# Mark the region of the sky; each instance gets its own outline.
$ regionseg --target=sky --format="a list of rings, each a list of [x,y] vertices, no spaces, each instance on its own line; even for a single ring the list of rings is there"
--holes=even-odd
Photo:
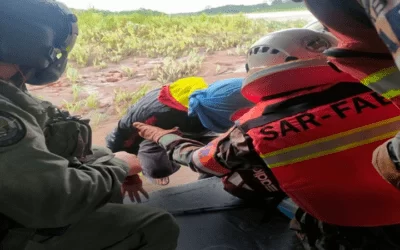
[[[194,12],[202,10],[206,8],[206,6],[216,7],[230,4],[233,5],[241,5],[239,4],[247,5],[258,4],[266,1],[260,0],[196,0],[192,1],[176,0],[58,0],[64,3],[71,8],[85,9],[91,7],[98,9],[114,11],[131,10],[135,10],[140,8],[144,8],[159,11],[170,14],[176,13],[189,12]]]

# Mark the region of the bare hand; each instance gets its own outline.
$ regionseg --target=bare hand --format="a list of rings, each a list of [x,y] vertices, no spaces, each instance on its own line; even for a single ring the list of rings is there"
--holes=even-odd
[[[139,159],[138,159],[136,155],[132,154],[130,154],[124,151],[120,151],[115,153],[115,157],[126,162],[128,165],[130,169],[128,175],[129,176],[131,176],[140,173],[142,170]]]
[[[159,139],[163,136],[167,134],[181,134],[181,133],[177,127],[173,128],[174,129],[165,130],[161,128],[143,123],[137,122],[136,122],[132,124],[138,131],[139,135],[145,139],[151,141],[158,143]]]
[[[141,203],[141,198],[139,192],[143,194],[142,195],[148,199],[149,199],[149,196],[147,192],[143,189],[143,185],[142,181],[139,176],[136,173],[135,175],[127,177],[121,188],[122,195],[125,196],[126,192],[130,198],[131,201]]]

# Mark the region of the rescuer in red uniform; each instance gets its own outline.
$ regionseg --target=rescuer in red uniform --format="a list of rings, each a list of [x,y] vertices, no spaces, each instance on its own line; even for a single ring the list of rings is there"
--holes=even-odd
[[[304,0],[306,6],[325,27],[339,39],[339,44],[334,48],[329,49],[325,53],[332,64],[340,70],[350,74],[365,85],[393,102],[396,106],[400,107],[400,24],[400,0]],[[386,141],[374,151],[372,162],[378,172],[391,184],[400,190],[400,133]],[[302,0],[292,0],[297,3]]]
[[[284,191],[300,208],[296,217],[301,231],[306,233],[306,243],[319,249],[400,249],[400,242],[397,236],[400,231],[400,198],[399,191],[381,177],[371,164],[370,156],[376,147],[395,135],[400,125],[400,112],[391,102],[363,85],[345,73],[336,71],[328,65],[322,52],[337,45],[336,39],[328,33],[321,33],[307,29],[289,29],[269,34],[258,41],[250,49],[248,55],[248,74],[243,84],[242,94],[257,105],[238,120],[234,127],[207,145],[180,137],[178,129],[166,130],[140,123],[134,124],[142,137],[155,142],[166,149],[171,159],[180,164],[186,165],[195,171],[207,173],[222,177],[241,169],[263,169],[268,176],[263,178],[263,184],[271,190]],[[305,220],[312,221],[313,225],[305,224]]]

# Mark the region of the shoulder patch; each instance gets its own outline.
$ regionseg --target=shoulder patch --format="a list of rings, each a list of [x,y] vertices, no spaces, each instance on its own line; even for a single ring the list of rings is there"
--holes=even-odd
[[[26,133],[26,128],[25,126],[20,119],[13,115],[9,113],[4,111],[0,111],[0,147],[5,147],[10,146],[17,143],[23,139],[25,137]]]

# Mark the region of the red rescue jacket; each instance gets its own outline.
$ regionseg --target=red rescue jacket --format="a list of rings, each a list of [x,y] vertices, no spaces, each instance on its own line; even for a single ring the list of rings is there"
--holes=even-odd
[[[255,151],[265,162],[271,170],[279,183],[281,189],[296,203],[307,212],[323,222],[341,226],[376,226],[400,224],[400,194],[398,190],[387,182],[376,172],[371,163],[371,156],[374,149],[388,139],[394,136],[400,126],[399,110],[390,102],[378,94],[359,84],[339,83],[326,90],[292,98],[283,102],[263,101],[239,119],[238,126],[252,138]]]
[[[380,12],[384,9],[386,5],[385,1],[374,1],[366,11],[356,0],[336,1],[331,0],[305,0],[306,5],[313,15],[337,37],[339,41],[337,48],[328,49],[325,53],[328,57],[330,62],[362,83],[393,102],[396,106],[400,107],[400,72],[396,66],[391,53],[398,50],[397,39],[389,32],[381,29],[377,30],[371,21],[377,19]],[[387,20],[397,20],[398,16],[397,12],[398,8],[394,8],[391,12],[386,14]],[[397,27],[397,21],[393,22]]]

